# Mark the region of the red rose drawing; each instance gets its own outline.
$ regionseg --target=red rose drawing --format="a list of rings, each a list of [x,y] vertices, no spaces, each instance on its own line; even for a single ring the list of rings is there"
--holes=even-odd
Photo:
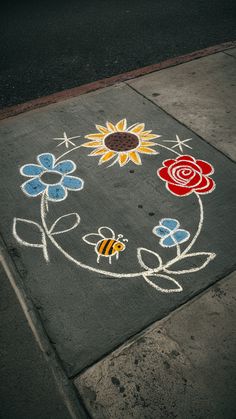
[[[179,196],[185,196],[195,192],[198,194],[206,194],[211,192],[215,189],[215,184],[212,178],[208,176],[214,173],[214,169],[212,165],[202,160],[197,160],[193,157],[189,155],[182,155],[174,159],[166,160],[162,163],[164,167],[160,168],[157,172],[158,176],[163,180],[166,181],[166,186],[169,191],[173,194]]]

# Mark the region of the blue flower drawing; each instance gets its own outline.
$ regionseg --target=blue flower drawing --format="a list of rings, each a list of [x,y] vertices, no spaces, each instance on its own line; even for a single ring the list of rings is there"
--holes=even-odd
[[[190,236],[190,234],[187,230],[181,229],[179,229],[180,225],[179,221],[175,219],[169,218],[164,218],[159,221],[159,225],[154,227],[152,231],[156,236],[161,238],[160,243],[161,247],[173,247],[184,242],[188,240]]]
[[[37,156],[37,160],[39,164],[27,164],[21,167],[20,173],[24,176],[31,178],[21,185],[23,192],[30,197],[36,197],[43,193],[47,194],[47,199],[51,201],[61,201],[67,198],[68,190],[75,191],[83,190],[84,181],[78,177],[69,175],[76,170],[76,166],[74,162],[70,160],[66,160],[56,163],[56,159],[54,155],[50,153],[44,153]]]

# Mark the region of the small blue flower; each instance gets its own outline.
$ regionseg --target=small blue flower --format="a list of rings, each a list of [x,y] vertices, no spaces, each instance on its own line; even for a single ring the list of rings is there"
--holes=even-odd
[[[188,240],[190,236],[190,234],[187,230],[181,229],[179,229],[180,225],[179,221],[175,219],[168,218],[164,218],[159,221],[159,225],[154,227],[152,231],[157,236],[161,238],[160,243],[161,247],[173,247],[184,242]]]
[[[68,190],[77,191],[83,189],[84,181],[78,177],[69,175],[76,170],[76,165],[72,160],[67,160],[57,163],[54,155],[50,153],[44,153],[37,156],[37,160],[39,164],[27,164],[21,167],[20,172],[23,176],[32,178],[21,185],[21,187],[25,194],[31,197],[35,197],[45,192],[49,201],[61,201],[67,198]]]

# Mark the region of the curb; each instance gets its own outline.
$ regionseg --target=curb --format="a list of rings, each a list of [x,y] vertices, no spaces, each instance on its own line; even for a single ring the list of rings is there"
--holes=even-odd
[[[236,47],[236,41],[231,41],[229,42],[223,43],[200,50],[194,52],[169,59],[156,64],[154,64],[130,71],[114,76],[79,86],[36,99],[32,100],[22,104],[4,108],[0,112],[0,120],[1,120],[18,115],[22,113],[37,109],[51,104],[56,103],[75,97],[100,89],[111,86],[117,83],[136,78],[150,73],[181,64],[226,50],[232,48]]]
[[[33,335],[49,366],[53,375],[59,392],[64,403],[65,404],[72,419],[88,419],[89,417],[80,399],[74,386],[65,373],[55,352],[48,338],[45,330],[43,326],[39,315],[31,300],[27,295],[20,275],[12,259],[9,254],[4,241],[0,234],[0,262],[16,295]]]

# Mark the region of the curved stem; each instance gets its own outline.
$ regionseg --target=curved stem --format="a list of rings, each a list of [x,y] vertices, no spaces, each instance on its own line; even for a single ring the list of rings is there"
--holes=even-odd
[[[42,224],[47,235],[50,239],[49,234],[49,230],[47,226],[45,216],[46,218],[46,210],[48,210],[48,203],[47,198],[45,193],[43,193],[41,199],[41,212],[40,210]]]
[[[196,193],[195,194],[197,197],[199,203],[200,211],[200,217],[198,227],[196,232],[193,238],[187,247],[182,252],[182,253],[175,258],[173,259],[164,266],[163,269],[164,270],[176,262],[182,259],[182,258],[192,247],[195,243],[201,231],[203,223],[204,218],[204,214],[202,201],[200,196]]]
[[[180,246],[177,242],[176,247],[177,252],[177,256],[178,258],[181,254],[181,251]]]
[[[170,266],[181,259],[192,247],[196,241],[201,231],[204,217],[202,201],[199,195],[196,193],[194,194],[197,196],[200,208],[200,218],[197,230],[192,240],[185,250],[181,253],[180,247],[177,243],[177,256],[173,259],[165,264],[164,266],[160,266],[157,268],[134,273],[118,273],[106,271],[96,268],[92,267],[81,262],[76,259],[66,252],[58,243],[50,233],[46,223],[46,208],[48,212],[48,202],[45,194],[42,195],[41,204],[41,216],[42,224],[44,228],[46,234],[52,243],[66,258],[74,263],[78,266],[85,269],[98,273],[102,275],[110,276],[116,278],[134,278],[145,275],[150,275],[163,271]],[[58,157],[55,162],[57,162],[64,157],[70,153],[82,147],[82,144],[67,151]],[[155,144],[177,155],[182,155],[171,148],[161,144]]]
[[[115,278],[134,278],[139,277],[145,275],[151,275],[160,272],[164,270],[179,260],[189,251],[196,241],[200,233],[202,226],[204,214],[203,213],[203,208],[201,198],[197,195],[200,207],[200,218],[198,228],[196,233],[192,240],[186,249],[182,253],[177,255],[174,259],[164,265],[157,268],[134,273],[118,273],[107,271],[92,267],[81,262],[76,259],[66,252],[58,243],[55,239],[50,233],[46,223],[45,217],[45,213],[46,197],[43,193],[41,200],[41,216],[42,224],[45,230],[46,234],[52,243],[66,258],[74,263],[78,266],[87,270],[98,273],[102,275],[109,276]]]
[[[156,143],[156,145],[165,149],[172,152],[177,155],[180,156],[181,154],[169,147],[165,146],[162,144],[160,144]]]
[[[78,145],[80,146],[77,146],[73,148],[72,148],[64,153],[58,157],[56,158],[55,162],[58,162],[61,158],[65,157],[65,156],[73,151],[74,151],[82,147],[82,145]]]

